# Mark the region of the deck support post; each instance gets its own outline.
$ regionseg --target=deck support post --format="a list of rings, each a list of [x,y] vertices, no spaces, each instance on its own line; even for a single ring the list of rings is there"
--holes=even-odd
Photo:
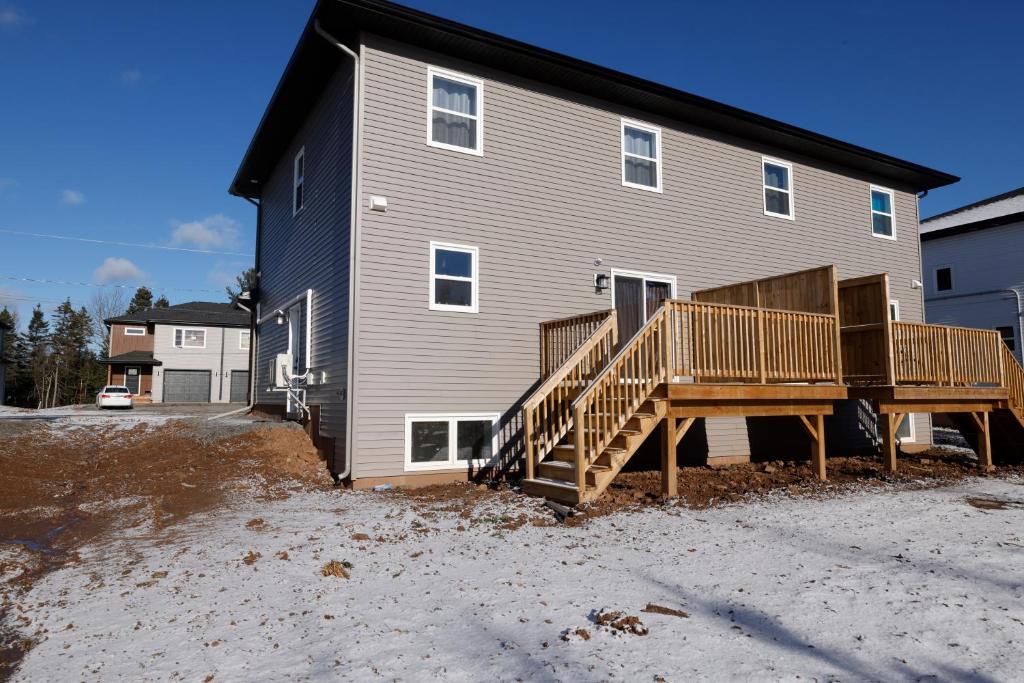
[[[990,433],[990,414],[986,411],[978,413],[969,413],[975,422],[978,429],[977,439],[978,443],[979,468],[985,471],[993,469]]]
[[[528,407],[523,410],[525,445],[524,453],[525,459],[525,479],[534,479],[535,458],[534,445],[534,434],[532,416],[532,410]]]
[[[813,474],[821,481],[827,480],[825,445],[824,424],[824,415],[818,414],[808,416],[799,415],[800,420],[811,439],[811,461]]]
[[[676,452],[678,441],[676,437],[676,418],[670,414],[662,419],[661,442],[661,493],[663,497],[670,498],[677,496],[677,461]]]
[[[898,415],[891,413],[880,413],[880,428],[882,433],[883,457],[883,466],[885,471],[893,473],[897,470],[897,448],[896,434],[900,420]]]

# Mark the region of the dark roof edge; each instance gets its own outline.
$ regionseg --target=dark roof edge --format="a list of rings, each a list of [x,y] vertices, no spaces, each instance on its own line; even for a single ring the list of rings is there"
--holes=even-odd
[[[174,324],[193,325],[207,327],[231,327],[246,328],[250,327],[250,322],[227,322],[221,321],[213,322],[206,320],[199,320],[191,318],[173,319],[166,319],[152,320],[117,317],[113,318],[104,319],[104,324],[137,324],[141,325],[150,324],[162,324],[160,325]]]
[[[949,216],[964,211],[983,206],[1024,194],[1024,186],[1013,190],[949,210],[922,220],[922,224],[941,218]]]
[[[858,157],[891,167],[896,175],[907,177],[917,190],[933,189],[960,181],[959,177],[786,123],[758,114],[602,66],[383,0],[318,0],[310,18],[263,115],[229,189],[230,193],[240,196],[255,197],[260,193],[247,180],[255,174],[248,170],[270,118],[279,104],[278,100],[307,38],[317,40],[311,27],[326,4],[356,12],[361,10],[390,20],[415,24],[426,30],[436,30],[495,48],[549,63],[560,68],[578,72],[623,86],[646,91],[654,95],[705,110],[724,119],[746,124],[821,147],[820,158],[830,160],[824,153],[828,150],[847,156]],[[814,157],[813,153],[802,152]]]
[[[1015,213],[958,225],[922,233],[919,235],[922,242],[997,227],[1018,222],[1024,222],[1024,211]]]

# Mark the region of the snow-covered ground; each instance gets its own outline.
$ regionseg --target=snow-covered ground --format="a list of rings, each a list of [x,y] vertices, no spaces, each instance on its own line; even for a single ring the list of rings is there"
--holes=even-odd
[[[1024,662],[1024,481],[973,479],[944,489],[863,493],[825,500],[778,497],[705,511],[669,508],[601,517],[581,527],[502,527],[501,515],[543,515],[526,499],[504,510],[495,498],[466,517],[454,511],[424,512],[406,498],[386,493],[299,493],[275,502],[243,502],[160,534],[134,529],[108,545],[85,549],[81,564],[47,576],[23,600],[29,633],[44,630],[43,640],[28,654],[14,680],[516,680],[920,680],[1019,681]],[[621,633],[593,622],[602,607],[641,617],[650,634]],[[348,579],[321,574],[330,560],[351,564]],[[648,603],[685,611],[687,617],[641,612]],[[1004,501],[1005,509],[981,509],[968,503],[972,497]]]

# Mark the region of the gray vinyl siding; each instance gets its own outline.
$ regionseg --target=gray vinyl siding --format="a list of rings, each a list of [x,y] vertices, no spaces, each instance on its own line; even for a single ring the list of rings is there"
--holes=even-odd
[[[1017,358],[1022,359],[1021,331],[1016,290],[1024,300],[1024,223],[1018,223],[922,241],[922,254],[927,314],[927,322],[993,329],[1002,326],[1013,326],[1015,333]],[[936,291],[935,270],[942,267],[951,267],[953,289],[948,291]]]
[[[320,434],[335,439],[335,455],[339,464],[344,461],[347,400],[349,264],[352,124],[352,65],[346,61],[339,69],[265,184],[261,196],[262,211],[259,298],[263,316],[312,288],[311,367],[315,374],[326,373],[326,383],[308,386],[307,403],[321,406]],[[255,403],[277,405],[285,403],[284,393],[270,391],[269,363],[276,354],[287,351],[287,325],[279,326],[272,319],[260,327],[256,368]],[[295,217],[292,210],[293,164],[296,153],[305,148],[304,207]],[[297,348],[305,352],[305,312],[304,305]]]
[[[211,374],[210,402],[230,402],[230,371],[247,369],[249,364],[249,351],[239,349],[240,328],[227,328],[198,325],[169,325],[155,324],[154,329],[154,359],[163,364],[154,368],[152,391],[153,402],[161,402],[163,398],[163,375],[166,370],[208,370]],[[174,329],[183,327],[193,329],[204,329],[206,333],[206,348],[175,348],[174,343]]]
[[[404,471],[403,415],[412,412],[494,411],[505,415],[502,438],[518,431],[516,406],[538,379],[538,322],[611,307],[610,292],[595,293],[592,274],[614,268],[675,275],[682,298],[697,289],[836,262],[841,278],[888,271],[905,321],[923,320],[922,295],[909,284],[920,277],[915,195],[895,186],[896,241],[871,236],[869,184],[891,185],[777,150],[755,147],[710,131],[655,117],[364,34],[364,115],[360,171],[363,206],[370,194],[388,197],[389,213],[362,212],[356,362],[354,387],[356,471],[358,477],[397,475]],[[456,70],[484,80],[484,128],[482,157],[427,146],[427,65]],[[433,240],[475,246],[480,250],[479,314],[428,311],[429,242]],[[631,189],[621,186],[620,118],[624,116],[662,127],[663,193]],[[762,214],[761,154],[793,163],[795,221]],[[741,455],[750,452],[743,420],[708,420],[708,441],[712,455]]]

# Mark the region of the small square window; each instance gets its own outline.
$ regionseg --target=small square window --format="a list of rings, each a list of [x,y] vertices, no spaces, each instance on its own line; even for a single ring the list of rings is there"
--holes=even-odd
[[[251,343],[251,330],[240,330],[239,335],[239,350],[249,350]]]
[[[792,183],[792,165],[787,162],[772,159],[762,158],[763,192],[763,210],[766,215],[794,220],[794,213]]]
[[[1015,351],[1015,330],[1013,326],[1001,326],[996,328],[1002,340],[1010,351]]]
[[[457,461],[472,461],[489,460],[493,457],[492,440],[493,420],[458,420],[457,441]]]
[[[483,466],[492,464],[496,448],[496,435],[497,414],[414,414],[406,415],[406,444],[405,469],[409,471],[464,468],[470,465]]]
[[[299,150],[294,160],[293,173],[293,216],[299,213],[304,207],[304,201],[305,197],[304,190],[304,174],[305,170],[304,151],[304,147]]]
[[[953,288],[951,267],[942,267],[935,270],[935,282],[937,291],[949,291]]]
[[[895,300],[890,300],[890,319],[893,321],[899,321],[900,319],[899,301]]]
[[[883,188],[871,187],[871,210],[872,234],[876,236],[891,239],[895,239],[893,197],[893,191]]]
[[[447,463],[449,459],[449,421],[414,421],[411,426],[411,463]]]
[[[428,108],[428,145],[475,154],[482,154],[483,109],[483,83],[475,79],[430,68],[428,72],[429,101]]]
[[[436,243],[431,242],[430,261],[430,310],[478,313],[478,249],[474,247]]]
[[[621,123],[622,129],[622,186],[660,192],[662,175],[661,164],[661,129],[623,119]]]

